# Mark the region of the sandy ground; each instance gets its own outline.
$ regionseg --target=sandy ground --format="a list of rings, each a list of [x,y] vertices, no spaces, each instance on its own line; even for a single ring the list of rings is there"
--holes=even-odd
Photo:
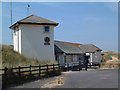
[[[112,55],[112,60],[107,60],[106,63],[109,63],[113,61],[118,61],[118,58],[113,56]]]

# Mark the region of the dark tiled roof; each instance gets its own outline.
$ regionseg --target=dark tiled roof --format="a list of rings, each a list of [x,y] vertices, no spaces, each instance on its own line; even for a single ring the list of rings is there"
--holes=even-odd
[[[54,45],[55,53],[64,53],[58,46]]]
[[[16,22],[16,23],[9,27],[12,29],[18,25],[21,24],[31,24],[44,25],[52,25],[57,26],[59,24],[57,22],[51,21],[47,19],[34,15],[31,15],[21,20]]]
[[[58,41],[54,41],[54,44],[62,51],[67,54],[83,54],[85,52],[81,51],[83,50],[75,46],[64,42]]]
[[[79,48],[79,45],[83,45],[78,43],[73,43],[69,42],[59,41],[61,42],[69,44],[75,46]]]
[[[98,50],[102,50],[100,49],[94,45],[90,44],[82,44],[84,45],[79,45],[80,48],[85,52],[94,52]]]
[[[98,48],[98,47],[92,44],[90,44],[94,46],[92,47],[95,47],[97,51],[98,50],[102,51],[102,49]]]

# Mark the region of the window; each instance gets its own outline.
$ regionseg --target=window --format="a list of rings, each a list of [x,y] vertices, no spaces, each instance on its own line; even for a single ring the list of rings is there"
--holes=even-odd
[[[50,45],[50,38],[49,37],[45,37],[44,40],[45,41],[44,45]]]
[[[50,28],[46,26],[45,28],[44,26],[44,32],[50,32]]]

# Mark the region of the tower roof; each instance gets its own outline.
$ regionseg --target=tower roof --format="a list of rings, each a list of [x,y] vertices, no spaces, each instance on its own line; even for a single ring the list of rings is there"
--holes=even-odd
[[[9,27],[12,29],[13,29],[17,26],[21,24],[28,24],[41,25],[52,25],[57,26],[59,24],[57,22],[51,21],[47,19],[37,16],[32,14],[32,15],[29,16],[23,19],[18,21],[14,24],[11,26]]]

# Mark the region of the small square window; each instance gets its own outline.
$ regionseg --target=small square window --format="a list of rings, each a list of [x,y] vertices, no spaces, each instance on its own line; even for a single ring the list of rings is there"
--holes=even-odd
[[[50,32],[50,28],[48,27],[44,27],[44,32]]]

